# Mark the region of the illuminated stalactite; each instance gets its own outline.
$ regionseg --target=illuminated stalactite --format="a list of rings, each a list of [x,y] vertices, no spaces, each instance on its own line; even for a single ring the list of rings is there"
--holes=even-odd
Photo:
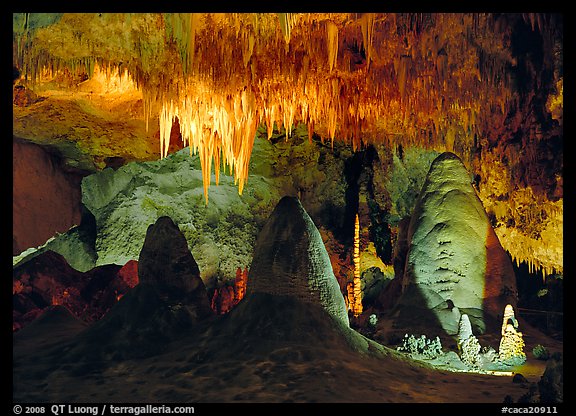
[[[522,262],[526,262],[530,273],[541,273],[544,279],[550,275],[563,272],[563,198],[552,202],[546,197],[538,194],[530,187],[520,187],[516,186],[510,172],[510,168],[500,161],[499,156],[495,151],[488,151],[482,157],[482,161],[476,168],[483,180],[479,191],[479,195],[487,212],[491,214],[494,218],[495,225],[494,229],[502,246],[510,255],[513,261],[518,265]],[[514,159],[516,155],[512,152],[506,155],[509,165],[514,166],[518,164]]]
[[[190,153],[199,154],[203,175],[204,193],[207,203],[212,163],[214,158],[214,165],[216,185],[219,181],[220,157],[233,173],[241,195],[245,183],[248,177],[248,169],[250,157],[259,121],[256,114],[255,97],[245,90],[229,97],[214,96],[198,88],[195,95],[190,94],[184,100],[179,103],[172,101],[163,105],[160,120],[160,146],[162,158],[167,156],[172,125],[175,119],[179,119],[180,131],[185,146],[190,146]]]
[[[562,43],[560,18],[555,14],[393,13],[143,13],[139,14],[105,13],[64,14],[47,26],[29,26],[31,13],[23,14],[13,27],[13,62],[29,83],[67,73],[74,80],[84,76],[95,77],[99,68],[129,76],[142,95],[143,117],[147,128],[159,117],[160,136],[159,155],[167,157],[171,125],[178,116],[183,140],[200,156],[207,201],[213,163],[216,184],[222,167],[229,166],[241,193],[245,185],[256,126],[264,124],[271,139],[274,128],[285,128],[288,141],[294,124],[307,124],[310,141],[313,134],[350,143],[355,150],[368,143],[424,147],[459,152],[464,160],[478,143],[498,137],[489,127],[508,124],[518,105],[518,92],[507,71],[519,64],[512,52],[511,36],[515,27],[526,25],[543,38],[543,62],[551,62],[554,81],[545,109],[560,124],[563,110],[561,58],[552,56]],[[524,215],[497,215],[504,225],[494,228],[503,246],[517,262],[526,261],[530,269],[545,274],[562,273],[562,242],[554,242],[562,228],[560,217],[552,213],[553,203],[539,200],[535,206],[544,204],[548,220],[540,221],[547,226],[532,233],[505,225],[508,218],[520,222]],[[543,76],[529,73],[530,81],[542,89]],[[517,165],[514,154],[507,154],[509,171]],[[236,106],[244,95],[252,104]],[[528,146],[524,149],[532,158],[535,150]],[[490,148],[483,145],[482,161]],[[480,195],[485,204],[492,196]]]
[[[337,58],[338,54],[338,27],[332,21],[327,21],[326,24],[327,37],[328,53],[328,63],[331,72],[336,65]]]
[[[201,85],[213,99],[186,112],[200,112],[198,132],[208,136],[201,141],[196,139],[196,150],[203,154],[204,169],[210,169],[210,158],[217,157],[218,149],[237,140],[226,136],[230,131],[215,131],[215,126],[206,121],[206,110],[232,113],[223,103],[242,90],[255,98],[257,111],[233,120],[246,136],[256,125],[265,120],[270,137],[273,124],[283,125],[289,136],[293,123],[302,122],[315,129],[322,137],[341,138],[357,148],[363,143],[386,141],[402,133],[405,141],[415,143],[424,130],[432,135],[431,145],[443,143],[446,129],[459,124],[473,133],[477,133],[478,115],[488,114],[490,108],[506,109],[510,94],[506,78],[499,76],[512,59],[506,53],[508,29],[494,30],[491,37],[480,39],[481,52],[466,47],[467,37],[452,37],[451,33],[468,33],[473,24],[476,32],[493,28],[492,15],[456,14],[433,14],[424,16],[409,14],[286,13],[270,14],[227,13],[99,14],[64,15],[58,23],[48,28],[15,31],[14,42],[20,52],[14,58],[30,78],[35,79],[41,68],[64,69],[91,74],[95,63],[124,67],[144,94],[144,117],[146,121],[156,114],[160,115],[161,131],[160,156],[166,157],[169,120],[195,92],[194,86]],[[342,43],[362,45],[368,64],[345,70],[338,63],[349,50],[338,46]],[[238,151],[234,156],[223,155],[222,162],[230,164],[242,189],[246,176],[244,161],[251,153]],[[62,44],[55,50],[54,35]]]

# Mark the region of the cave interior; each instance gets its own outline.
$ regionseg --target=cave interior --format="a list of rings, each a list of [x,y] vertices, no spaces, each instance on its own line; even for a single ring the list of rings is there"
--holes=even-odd
[[[223,402],[562,402],[563,302],[563,14],[557,13],[13,13],[13,398],[19,402],[64,401]]]

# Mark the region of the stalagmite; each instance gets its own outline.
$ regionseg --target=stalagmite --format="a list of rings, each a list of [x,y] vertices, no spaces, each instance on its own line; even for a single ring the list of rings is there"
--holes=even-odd
[[[358,316],[362,313],[363,309],[362,300],[361,279],[360,262],[360,241],[359,234],[360,230],[358,213],[355,218],[354,243],[354,251],[353,255],[354,265],[353,293],[353,298],[354,302],[351,306],[351,309],[354,315],[354,316]]]
[[[502,336],[499,347],[499,359],[504,363],[510,365],[520,365],[526,361],[526,356],[523,350],[525,345],[522,333],[518,331],[518,322],[515,317],[513,307],[510,305],[506,305],[504,313],[502,328]]]
[[[467,314],[462,314],[459,324],[458,339],[458,346],[460,353],[461,360],[470,367],[475,368],[479,367],[479,355],[481,347],[477,338],[473,334],[469,318]]]
[[[513,309],[512,305],[508,304],[505,308],[504,313],[501,331],[501,334],[503,337],[506,331],[506,328],[509,322],[510,321],[516,329],[518,327],[518,323],[515,317],[514,309]]]

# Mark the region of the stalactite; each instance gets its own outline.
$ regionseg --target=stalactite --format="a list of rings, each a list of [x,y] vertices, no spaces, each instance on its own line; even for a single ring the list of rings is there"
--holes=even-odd
[[[332,71],[336,66],[337,59],[338,53],[338,27],[331,21],[327,21],[326,24],[327,37],[328,53],[328,62],[329,70]]]
[[[365,13],[360,20],[361,24],[360,23],[363,38],[363,42],[366,55],[366,59],[369,65],[372,58],[373,50],[373,38],[375,17],[375,13]]]
[[[282,33],[287,45],[290,41],[292,27],[294,23],[295,18],[293,13],[278,13],[278,16]]]
[[[122,64],[142,94],[144,119],[148,132],[150,119],[159,118],[160,136],[159,155],[166,158],[172,122],[178,117],[183,140],[201,160],[207,198],[213,162],[216,180],[222,167],[229,167],[241,192],[248,176],[248,166],[256,129],[260,123],[266,124],[268,139],[273,136],[274,126],[285,128],[288,140],[296,123],[306,123],[310,141],[314,132],[325,138],[345,140],[356,150],[366,143],[383,143],[396,140],[433,148],[454,147],[454,131],[465,131],[458,144],[464,146],[470,132],[482,132],[496,115],[489,110],[494,109],[503,123],[515,96],[504,79],[505,69],[515,63],[506,48],[509,32],[492,28],[495,17],[485,14],[433,14],[429,15],[364,13],[359,19],[350,14],[238,13],[185,13],[161,14],[65,15],[56,25],[29,33],[23,28],[14,32],[15,61],[33,79],[50,69],[52,75],[68,70],[73,77],[84,71],[90,75],[98,66],[112,73]],[[550,21],[538,15],[525,15],[537,31],[549,33]],[[106,47],[103,34],[110,34],[114,48]],[[58,31],[58,46],[50,36],[50,31]],[[347,60],[351,71],[343,71]]]

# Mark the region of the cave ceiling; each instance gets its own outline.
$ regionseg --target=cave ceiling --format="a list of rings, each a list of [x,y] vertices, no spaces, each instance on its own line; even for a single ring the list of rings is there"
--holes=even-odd
[[[563,22],[561,14],[519,13],[17,13],[13,14],[13,62],[16,86],[23,95],[14,107],[13,122],[14,136],[52,146],[58,146],[71,166],[89,170],[102,169],[109,158],[120,157],[127,161],[166,158],[175,139],[200,156],[207,202],[212,170],[218,183],[219,171],[226,168],[234,175],[240,194],[246,181],[254,138],[259,127],[269,139],[275,130],[284,129],[289,137],[294,125],[306,124],[310,140],[347,142],[356,152],[370,145],[415,146],[456,153],[483,184],[478,193],[488,212],[502,225],[497,231],[504,247],[515,257],[550,272],[562,272],[562,206]]]

